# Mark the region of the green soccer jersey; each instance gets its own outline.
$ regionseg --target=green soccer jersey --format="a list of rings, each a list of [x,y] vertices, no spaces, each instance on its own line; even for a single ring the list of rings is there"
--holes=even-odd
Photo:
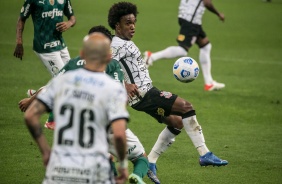
[[[63,21],[63,17],[64,15],[69,18],[74,15],[70,0],[25,0],[24,4],[21,10],[20,16],[22,20],[26,20],[31,14],[33,22],[34,28],[33,50],[39,53],[48,53],[56,51],[61,50],[66,47],[65,43],[62,36],[61,32],[56,30],[56,24]]]
[[[118,62],[114,60],[110,60],[112,61],[107,65],[105,73],[107,74],[117,81],[120,81],[122,84],[124,79],[123,73],[120,66]],[[77,57],[72,59],[62,68],[58,74],[59,75],[60,75],[70,70],[74,70],[80,68],[82,68],[85,63],[85,60],[82,60],[79,56]]]

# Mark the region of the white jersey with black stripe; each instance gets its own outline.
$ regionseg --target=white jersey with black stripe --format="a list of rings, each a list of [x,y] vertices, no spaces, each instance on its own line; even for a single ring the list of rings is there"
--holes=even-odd
[[[205,11],[205,7],[203,1],[204,0],[181,0],[179,7],[179,10],[178,17],[188,21],[189,22],[200,25],[202,24],[202,17]]]
[[[135,102],[139,99],[144,96],[149,89],[151,89],[151,85],[152,81],[149,75],[149,73],[144,60],[143,59],[141,53],[139,49],[134,43],[133,41],[128,40],[124,40],[116,36],[114,36],[111,44],[113,59],[118,61],[119,62],[124,73],[124,81],[129,84],[135,84],[137,85],[140,96],[136,96],[129,99],[129,103],[130,105]]]

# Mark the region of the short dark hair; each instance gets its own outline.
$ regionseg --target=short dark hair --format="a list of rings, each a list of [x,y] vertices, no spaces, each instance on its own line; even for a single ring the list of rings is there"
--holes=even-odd
[[[89,34],[96,32],[99,32],[103,34],[107,37],[112,41],[112,35],[110,31],[105,27],[101,25],[97,26],[95,26],[90,29],[88,33]]]
[[[137,17],[138,11],[137,12],[137,7],[136,5],[129,2],[121,2],[113,4],[109,11],[108,16],[108,22],[109,26],[113,29],[115,29],[117,23],[120,21],[121,17],[126,16],[124,15],[132,14],[136,17]]]

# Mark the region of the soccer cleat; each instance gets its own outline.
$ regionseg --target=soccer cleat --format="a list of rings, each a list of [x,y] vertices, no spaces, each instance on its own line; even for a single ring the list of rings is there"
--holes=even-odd
[[[207,153],[199,158],[199,164],[202,166],[210,166],[208,165],[217,166],[224,166],[228,164],[228,161],[224,160],[221,159],[216,156],[211,152],[209,152]]]
[[[149,169],[147,173],[147,175],[152,182],[156,184],[160,184],[160,182],[156,175]]]
[[[219,90],[225,87],[225,84],[223,83],[219,83],[215,81],[212,81],[214,82],[210,85],[205,85],[204,90],[207,91],[212,91]]]
[[[52,130],[54,130],[55,126],[55,122],[46,122],[44,126],[46,128]]]
[[[35,94],[36,92],[36,90],[32,89],[28,89],[27,91],[27,95],[29,98]]]
[[[142,179],[142,178],[137,175],[133,173],[131,175],[130,173],[129,179],[129,183],[132,184],[145,184],[145,183]]]
[[[155,176],[156,176],[157,168],[156,163],[149,163],[149,171],[150,169]]]
[[[146,63],[146,67],[148,68],[150,68],[148,67],[153,65],[153,63],[151,56],[153,54],[149,51],[145,51],[144,54],[144,59]]]

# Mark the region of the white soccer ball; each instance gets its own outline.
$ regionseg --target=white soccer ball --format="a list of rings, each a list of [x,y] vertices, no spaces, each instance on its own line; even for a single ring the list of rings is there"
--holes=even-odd
[[[181,82],[188,83],[193,81],[198,77],[199,73],[199,68],[198,64],[193,58],[189,57],[181,57],[174,63],[173,68],[173,72],[174,76],[177,80]]]

